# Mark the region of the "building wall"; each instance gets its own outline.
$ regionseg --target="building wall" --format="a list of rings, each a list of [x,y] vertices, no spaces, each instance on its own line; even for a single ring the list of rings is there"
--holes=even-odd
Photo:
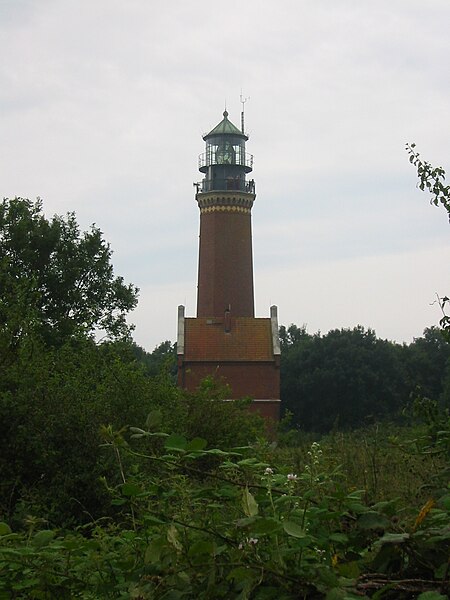
[[[223,316],[226,309],[230,306],[232,315],[254,317],[254,311],[251,218],[250,209],[243,213],[229,208],[223,211],[215,209],[210,212],[202,211],[200,218],[200,236],[197,311],[197,317],[214,317]]]
[[[195,391],[204,377],[213,376],[225,384],[230,385],[231,391],[230,399],[236,399],[250,397],[254,400],[249,407],[249,411],[258,413],[267,420],[271,429],[271,422],[277,422],[280,417],[280,379],[279,358],[271,362],[258,363],[244,362],[229,363],[197,362],[184,362],[180,359],[178,369],[178,385],[190,391]]]
[[[269,399],[280,400],[280,370],[278,361],[268,362],[239,362],[215,363],[207,361],[191,363],[185,361],[179,369],[179,385],[191,391],[195,390],[206,376],[213,376],[231,386],[231,398],[239,398],[249,396],[254,399]]]
[[[257,413],[265,419],[268,423],[269,427],[269,430],[274,436],[276,428],[272,426],[271,422],[273,421],[275,425],[279,421],[280,417],[280,400],[265,400],[263,401],[255,401],[250,404],[249,409],[250,412]]]

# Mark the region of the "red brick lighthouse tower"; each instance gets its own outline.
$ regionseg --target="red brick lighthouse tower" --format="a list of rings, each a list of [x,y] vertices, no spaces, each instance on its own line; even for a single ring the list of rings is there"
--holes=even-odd
[[[245,144],[249,137],[245,133],[242,120],[242,131],[232,124],[225,109],[222,121],[204,137],[207,149],[199,158],[199,169],[205,177],[197,185],[196,200],[200,210],[200,231],[197,310],[197,318],[185,318],[183,305],[179,307],[177,348],[178,358],[178,385],[194,392],[203,378],[213,375],[230,386],[233,399],[249,396],[253,399],[251,407],[267,418],[277,420],[279,416],[280,390],[280,350],[278,334],[277,307],[271,306],[270,318],[254,318],[254,306],[251,213],[256,196],[254,180],[247,181],[247,176],[252,170],[253,157],[246,153]]]

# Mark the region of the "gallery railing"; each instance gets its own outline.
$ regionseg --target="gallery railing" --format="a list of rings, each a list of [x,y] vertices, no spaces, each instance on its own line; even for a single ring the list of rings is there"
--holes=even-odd
[[[194,183],[198,193],[205,193],[213,191],[238,191],[246,193],[255,193],[255,184],[254,180],[247,181],[241,178],[235,178],[229,177],[225,179],[213,178],[215,179],[204,179],[200,182]]]

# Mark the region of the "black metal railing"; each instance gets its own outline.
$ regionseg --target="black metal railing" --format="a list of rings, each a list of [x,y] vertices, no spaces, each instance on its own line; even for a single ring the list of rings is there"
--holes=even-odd
[[[194,183],[198,193],[204,193],[214,191],[239,191],[247,193],[255,193],[255,184],[254,180],[247,181],[241,178],[235,178],[229,177],[225,179],[214,178],[216,179],[204,179],[200,182]]]

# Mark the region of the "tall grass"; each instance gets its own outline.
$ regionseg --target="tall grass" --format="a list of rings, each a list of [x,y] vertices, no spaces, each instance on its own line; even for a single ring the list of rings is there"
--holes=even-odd
[[[433,484],[445,467],[445,458],[440,455],[415,452],[414,440],[420,439],[425,429],[418,427],[399,427],[388,423],[375,425],[367,428],[346,432],[336,431],[322,437],[309,433],[296,432],[295,445],[288,447],[279,446],[275,452],[277,462],[294,465],[298,472],[302,471],[308,460],[308,451],[312,440],[320,441],[324,458],[330,470],[339,468],[341,479],[347,489],[364,490],[364,498],[368,504],[399,497],[404,505],[414,510],[421,506],[434,493]]]

